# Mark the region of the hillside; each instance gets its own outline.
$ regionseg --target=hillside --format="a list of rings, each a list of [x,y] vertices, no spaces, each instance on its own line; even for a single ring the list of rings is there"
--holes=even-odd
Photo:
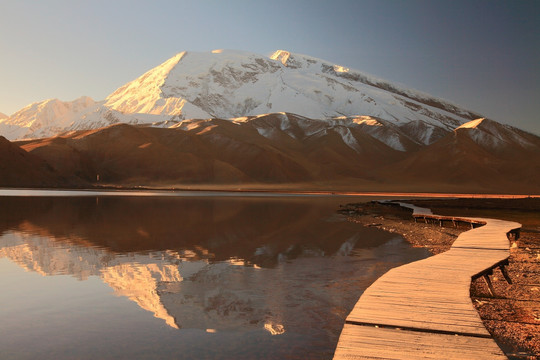
[[[16,143],[32,155],[44,160],[59,174],[65,177],[75,174],[84,181],[101,185],[200,188],[219,186],[227,188],[274,188],[363,191],[445,191],[468,192],[540,193],[536,180],[540,174],[539,162],[533,159],[540,159],[540,138],[513,128],[487,120],[476,120],[456,129],[433,144],[407,151],[397,150],[378,140],[360,126],[351,128],[342,127],[339,121],[329,124],[323,121],[314,121],[291,114],[271,114],[252,118],[241,118],[234,121],[215,119],[185,121],[173,128],[157,128],[119,124],[96,130],[72,132],[54,138],[20,141]],[[495,139],[503,142],[494,147]],[[303,126],[306,121],[311,127]]]
[[[481,192],[485,189],[493,188],[504,189],[513,189],[536,193],[540,190],[537,179],[540,174],[540,138],[510,126],[501,124],[488,119],[477,119],[461,126],[430,146],[421,149],[400,162],[386,166],[378,173],[390,181],[399,179],[403,181],[436,184],[449,190],[463,188]]]
[[[44,160],[36,155],[30,154],[0,135],[0,187],[47,187],[70,186],[80,186],[82,182],[70,176],[63,177],[58,173]]]

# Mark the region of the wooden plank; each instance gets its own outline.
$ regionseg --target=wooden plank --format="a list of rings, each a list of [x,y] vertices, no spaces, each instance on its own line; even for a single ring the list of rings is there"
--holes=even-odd
[[[431,359],[435,360],[446,359],[470,359],[487,360],[508,359],[492,339],[429,333],[351,325],[345,324],[340,339],[340,345],[336,350],[334,359]]]
[[[430,210],[413,207],[415,217],[424,218],[485,224],[461,234],[447,252],[390,270],[369,287],[363,294],[349,315],[339,340],[334,359],[418,359],[491,359],[506,358],[486,330],[469,297],[471,278],[509,257],[509,242],[506,234],[522,225],[514,222],[479,218],[449,217],[430,214]]]

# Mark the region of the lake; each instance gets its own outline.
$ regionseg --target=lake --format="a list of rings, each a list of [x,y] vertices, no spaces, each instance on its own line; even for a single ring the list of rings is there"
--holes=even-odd
[[[346,317],[364,290],[390,268],[429,256],[426,250],[413,248],[397,235],[349,222],[336,212],[341,204],[368,199],[354,197],[188,192],[113,192],[0,190],[0,359],[331,359]]]

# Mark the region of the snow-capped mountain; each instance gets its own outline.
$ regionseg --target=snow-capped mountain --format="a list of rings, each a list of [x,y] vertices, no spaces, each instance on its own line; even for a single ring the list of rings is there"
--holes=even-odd
[[[101,128],[117,123],[140,124],[147,124],[158,123],[167,119],[166,117],[143,113],[126,115],[103,105],[103,101],[97,102],[88,97],[82,97],[67,103],[56,98],[30,104],[9,117],[0,120],[0,134],[11,140],[17,139],[51,137],[66,131]]]
[[[480,118],[464,124],[457,128],[455,132],[465,134],[478,145],[482,146],[491,151],[506,151],[510,148],[520,147],[525,148],[538,148],[540,145],[538,137],[514,127],[496,122],[492,120],[484,118]]]
[[[228,50],[216,50],[211,52],[182,52],[118,89],[100,103],[84,97],[71,102],[52,100],[31,104],[8,118],[0,120],[0,133],[10,139],[30,138],[52,136],[64,131],[98,128],[119,122],[134,124],[149,124],[166,127],[186,119],[193,119],[254,117],[266,113],[286,112],[312,119],[376,119],[372,121],[356,121],[342,122],[343,129],[352,126],[363,128],[366,132],[396,149],[404,150],[408,147],[396,138],[419,145],[430,144],[464,123],[480,116],[439,99],[416,91],[409,90],[345,67],[311,57],[279,50],[269,57],[253,53]]]
[[[33,103],[25,107],[6,119],[0,120],[0,130],[5,137],[12,139],[28,137],[29,133],[33,137],[45,137],[62,131],[73,123],[74,118],[83,116],[91,109],[95,108],[96,104],[90,97],[82,97],[71,102],[65,102],[55,99],[51,99],[40,102]]]
[[[0,119],[0,134],[11,140],[22,139],[12,144],[5,140],[0,155],[11,160],[14,153],[30,153],[34,162],[43,161],[42,168],[48,179],[60,179],[75,186],[86,186],[96,183],[98,175],[101,183],[129,186],[153,186],[176,187],[208,185],[233,186],[244,184],[270,184],[293,188],[308,186],[313,189],[357,189],[360,185],[366,189],[402,190],[483,191],[506,192],[518,176],[523,191],[538,192],[535,180],[540,170],[535,164],[540,157],[540,138],[507,125],[503,125],[434,97],[393,84],[323,60],[279,50],[269,57],[247,52],[220,50],[206,53],[182,52],[115,91],[102,102],[83,97],[67,103],[54,99],[32,104],[6,118]],[[19,179],[27,178],[28,166],[17,166],[10,160],[12,170],[0,177],[0,185],[10,186]],[[41,186],[41,177],[35,175],[36,181],[26,182],[27,186]]]

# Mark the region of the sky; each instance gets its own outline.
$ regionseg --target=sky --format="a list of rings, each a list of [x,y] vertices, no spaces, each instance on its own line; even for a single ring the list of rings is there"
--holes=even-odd
[[[326,1],[302,0],[244,1],[238,0],[218,1],[62,0],[0,0],[0,112],[9,115],[31,103],[51,98],[70,101],[82,96],[89,96],[96,100],[102,100],[119,87],[182,51],[209,51],[215,49],[236,49],[268,55],[279,49],[316,57],[436,96],[500,122],[509,124],[540,135],[540,1],[456,0],[449,1],[425,0]]]

